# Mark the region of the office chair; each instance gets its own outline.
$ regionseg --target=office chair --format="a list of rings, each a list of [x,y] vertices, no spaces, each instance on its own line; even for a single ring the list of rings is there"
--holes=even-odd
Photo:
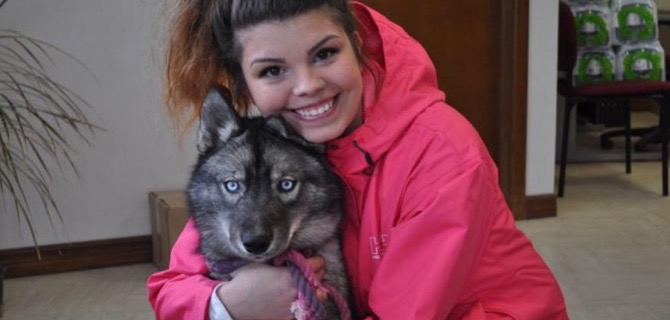
[[[668,114],[670,110],[670,82],[659,80],[643,80],[608,82],[578,86],[573,86],[573,70],[577,57],[577,37],[573,14],[568,4],[559,0],[559,40],[558,67],[559,73],[564,73],[565,77],[558,78],[558,93],[564,96],[566,103],[564,110],[562,133],[560,165],[558,187],[558,196],[562,197],[564,195],[571,111],[576,105],[586,102],[595,102],[604,106],[620,105],[625,107],[625,151],[626,173],[631,173],[631,143],[630,110],[627,101],[633,98],[645,98],[652,99],[660,105],[660,136],[662,157],[661,161],[662,191],[663,196],[668,196],[668,133],[670,125]]]
[[[660,144],[662,136],[662,125],[664,118],[663,120],[660,116],[658,124],[650,127],[638,128],[631,128],[630,133],[633,136],[638,136],[639,138],[634,145],[634,150],[637,152],[644,152],[647,150],[647,146],[651,144]],[[600,144],[603,149],[611,149],[615,146],[612,138],[619,136],[625,136],[627,130],[609,130],[600,136]],[[670,81],[670,56],[666,52],[665,59],[665,64],[666,68],[665,77],[666,81]]]

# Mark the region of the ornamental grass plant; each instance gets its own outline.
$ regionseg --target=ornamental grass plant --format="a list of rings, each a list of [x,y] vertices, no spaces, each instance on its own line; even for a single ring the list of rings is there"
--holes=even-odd
[[[72,156],[75,151],[73,140],[80,140],[89,145],[95,132],[102,129],[89,120],[83,110],[91,107],[85,100],[57,81],[48,73],[48,69],[54,62],[54,56],[64,56],[75,61],[84,68],[86,67],[65,51],[47,42],[33,38],[14,30],[3,28],[0,23],[0,199],[2,212],[15,212],[20,223],[25,223],[29,231],[36,250],[37,257],[41,260],[35,219],[47,219],[52,226],[56,222],[63,223],[63,218],[59,210],[50,185],[54,169],[63,172],[66,168],[79,178],[79,174]],[[9,0],[0,0],[0,11],[5,4]],[[11,206],[16,210],[6,210]]]

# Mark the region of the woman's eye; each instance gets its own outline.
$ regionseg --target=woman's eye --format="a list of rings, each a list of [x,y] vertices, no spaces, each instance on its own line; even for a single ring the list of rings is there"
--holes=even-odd
[[[230,181],[225,181],[223,184],[224,189],[229,193],[235,193],[240,191],[240,184],[238,181],[232,180],[228,180]]]
[[[270,67],[269,67],[262,69],[260,73],[260,77],[276,77],[282,74],[282,69],[276,66],[272,66]]]
[[[295,187],[297,182],[292,179],[282,179],[279,183],[278,187],[280,192],[288,192],[292,191]]]
[[[317,61],[321,61],[326,60],[338,53],[338,49],[332,48],[324,48],[316,53],[315,60]]]

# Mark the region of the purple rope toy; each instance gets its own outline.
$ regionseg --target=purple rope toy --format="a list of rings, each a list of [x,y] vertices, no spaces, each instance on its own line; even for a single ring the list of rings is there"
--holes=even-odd
[[[318,281],[314,275],[305,257],[300,253],[294,250],[290,250],[272,260],[275,266],[286,265],[289,269],[293,281],[298,289],[298,300],[291,306],[291,310],[298,320],[319,320],[326,319],[325,307],[321,301],[319,301],[315,293],[317,289],[322,289],[335,304],[339,311],[341,320],[351,320],[351,314],[345,299],[336,289],[329,285]],[[211,271],[221,274],[228,274],[232,272],[236,269],[249,263],[247,261],[236,259],[211,262],[207,260],[207,265]]]

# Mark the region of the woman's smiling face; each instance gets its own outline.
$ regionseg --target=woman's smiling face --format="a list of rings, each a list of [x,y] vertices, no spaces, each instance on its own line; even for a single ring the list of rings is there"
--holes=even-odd
[[[307,140],[316,143],[322,143],[339,137],[350,132],[362,123],[362,79],[360,65],[349,38],[342,27],[334,21],[326,9],[317,9],[285,20],[266,22],[240,30],[236,35],[242,50],[240,62],[248,89],[253,101],[262,115],[279,114],[300,134]]]

